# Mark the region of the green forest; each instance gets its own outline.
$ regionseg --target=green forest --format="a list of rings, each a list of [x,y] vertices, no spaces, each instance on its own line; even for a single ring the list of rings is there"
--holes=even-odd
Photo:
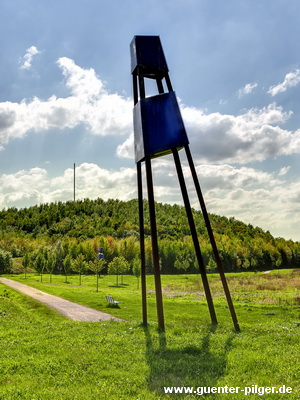
[[[6,273],[34,269],[38,272],[59,273],[69,274],[73,272],[81,273],[98,272],[105,273],[109,272],[109,264],[117,257],[123,260],[127,270],[122,272],[138,274],[139,256],[139,232],[138,203],[136,199],[125,202],[111,199],[105,201],[99,198],[95,200],[86,199],[82,200],[38,205],[23,209],[11,208],[0,211],[0,273]],[[299,267],[300,263],[300,243],[273,237],[269,232],[237,220],[216,215],[210,214],[210,220],[224,269],[229,272]],[[198,268],[185,210],[183,206],[155,203],[160,253],[161,272],[166,274],[181,273],[197,273]],[[216,269],[203,217],[201,211],[193,211],[201,249],[206,268],[210,273]],[[144,204],[146,261],[147,273],[152,273],[151,235],[147,200]],[[98,259],[99,247],[103,248],[104,259],[101,264]]]

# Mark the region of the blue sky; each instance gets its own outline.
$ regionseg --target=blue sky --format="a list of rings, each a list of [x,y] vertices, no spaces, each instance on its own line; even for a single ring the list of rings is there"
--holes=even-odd
[[[169,67],[172,83],[178,97],[192,152],[209,212],[236,218],[269,231],[274,235],[299,241],[300,197],[300,50],[299,0],[280,0],[255,2],[251,0],[148,0],[144,1],[60,0],[0,0],[1,52],[0,71],[0,208],[23,207],[50,201],[65,201],[73,198],[73,163],[76,163],[76,179],[77,198],[116,198],[127,200],[137,197],[132,132],[132,86],[129,45],[134,35],[160,35]],[[164,157],[153,161],[156,200],[169,203],[182,203],[172,158]],[[181,155],[193,206],[198,207],[185,158]]]

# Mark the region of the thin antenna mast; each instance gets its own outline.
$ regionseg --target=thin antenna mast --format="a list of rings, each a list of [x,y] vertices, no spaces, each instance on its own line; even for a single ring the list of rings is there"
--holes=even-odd
[[[74,199],[73,197],[75,203],[75,162],[74,164],[74,180],[73,185]]]

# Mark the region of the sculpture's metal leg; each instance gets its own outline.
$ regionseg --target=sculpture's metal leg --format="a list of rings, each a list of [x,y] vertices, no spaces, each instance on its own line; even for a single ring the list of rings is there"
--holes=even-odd
[[[137,162],[137,174],[138,194],[139,216],[139,222],[140,244],[140,248],[141,270],[141,279],[142,301],[142,305],[143,325],[147,327],[147,310],[146,287],[146,278],[145,255],[144,231],[144,219],[143,200],[142,179],[141,166],[141,162]]]
[[[234,326],[236,331],[240,331],[239,323],[238,322],[227,283],[222,264],[217,247],[213,233],[208,215],[199,182],[190,150],[189,146],[185,146],[186,153],[189,164],[200,204],[202,211],[203,216],[206,226],[212,247],[215,261],[218,269],[229,308]]]
[[[177,149],[172,149],[178,177],[181,189],[187,215],[190,228],[195,250],[201,276],[207,301],[212,323],[217,325],[217,320],[215,311],[210,290],[206,273],[206,271],[202,256],[198,239],[196,229],[188,195],[180,161]]]
[[[151,160],[148,155],[145,159],[146,170],[147,184],[148,196],[149,210],[151,230],[152,244],[153,265],[154,269],[154,273],[156,292],[156,299],[157,311],[159,328],[162,332],[165,329],[164,322],[163,304],[162,297],[161,279],[160,274],[159,259],[159,255],[157,234],[157,230],[155,212],[154,194],[153,189],[153,184],[151,164]]]
[[[164,93],[164,89],[163,87],[162,80],[158,78],[156,79],[158,91],[160,94]]]

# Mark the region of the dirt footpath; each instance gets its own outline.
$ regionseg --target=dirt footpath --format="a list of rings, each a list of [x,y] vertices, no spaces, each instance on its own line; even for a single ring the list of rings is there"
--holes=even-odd
[[[72,302],[50,294],[43,292],[39,290],[18,282],[5,278],[0,278],[0,282],[24,294],[53,308],[68,318],[75,321],[87,321],[94,322],[103,320],[105,321],[112,320],[119,321],[123,321],[106,313],[101,312],[88,307],[77,304]]]

